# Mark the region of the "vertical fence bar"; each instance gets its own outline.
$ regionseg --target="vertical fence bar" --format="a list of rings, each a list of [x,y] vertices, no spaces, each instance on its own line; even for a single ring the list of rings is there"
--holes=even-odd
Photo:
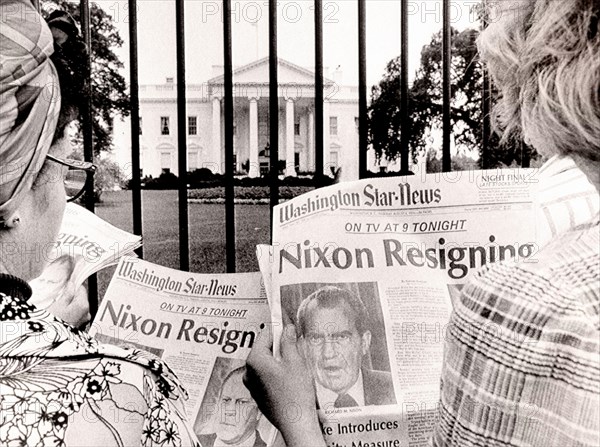
[[[140,169],[140,144],[139,131],[140,127],[139,100],[138,55],[137,22],[137,0],[129,0],[128,5],[129,9],[130,67],[130,97],[131,119],[131,143],[132,177],[131,181],[132,197],[133,229],[134,234],[141,236],[143,234],[142,221],[142,209]],[[143,249],[141,245],[136,251],[137,255],[143,259]]]
[[[528,168],[530,167],[531,159],[531,155],[529,146],[522,140],[520,141],[521,157],[521,167],[524,168]]]
[[[450,20],[450,0],[443,0],[443,35],[442,50],[443,88],[443,141],[442,170],[447,173],[452,169],[450,148],[452,127],[451,126],[451,62],[452,40]]]
[[[409,151],[410,124],[409,120],[408,81],[408,0],[402,0],[401,5],[401,83],[400,87],[401,91],[401,139],[400,143],[401,155],[401,175],[405,175],[410,174],[409,165],[409,160],[410,156]]]
[[[322,0],[314,0],[315,41],[315,127],[315,176],[321,176],[324,172],[324,116],[323,79],[323,32],[322,28],[323,24],[322,15]]]
[[[491,121],[490,117],[491,109],[491,82],[488,70],[483,62],[481,65],[482,73],[482,137],[481,160],[480,164],[483,169],[487,169],[490,167],[489,158],[489,146],[491,134]],[[483,1],[482,26],[482,30],[488,27],[487,0]]]
[[[85,77],[86,81],[84,87],[85,91],[84,93],[85,99],[82,103],[80,111],[81,126],[83,135],[84,153],[84,157],[86,161],[93,161],[93,133],[92,104],[91,100],[92,86],[91,55],[92,51],[90,23],[90,11],[89,0],[80,0],[80,19],[83,38],[88,50],[85,66]],[[94,185],[91,183],[86,186],[85,203],[87,209],[94,212]]]
[[[365,0],[358,0],[358,29],[359,73],[359,178],[367,178],[367,167],[368,133],[367,124],[367,92],[366,69],[366,9]]]
[[[227,272],[232,273],[236,271],[235,252],[235,219],[234,196],[234,151],[233,130],[234,126],[233,117],[233,77],[232,54],[231,6],[231,0],[223,0],[223,35],[224,57],[224,104],[225,126],[225,196],[226,218],[226,242],[227,264]]]
[[[279,150],[278,139],[279,130],[278,109],[278,58],[277,35],[277,1],[269,1],[269,138],[270,156],[269,167],[270,189],[270,208],[271,222],[273,222],[273,209],[279,202],[278,167]],[[271,241],[273,236],[272,231],[273,227],[271,224]]]
[[[83,38],[88,50],[85,66],[85,70],[84,101],[82,101],[80,112],[80,122],[83,136],[84,154],[84,160],[93,162],[93,131],[92,108],[91,93],[92,95],[91,62],[92,45],[90,25],[90,9],[89,0],[80,0],[80,22]],[[93,275],[88,278],[88,296],[90,307],[90,313],[93,317],[98,309],[98,289],[97,276]],[[94,213],[94,182],[92,181],[86,185],[86,189],[84,199],[86,208]]]
[[[482,136],[481,167],[484,169],[488,169],[490,165],[489,160],[489,145],[491,133],[491,122],[490,118],[491,108],[491,83],[488,71],[485,67],[482,67],[483,79],[482,106]]]
[[[177,75],[177,108],[178,152],[179,190],[179,234],[180,256],[180,269],[183,271],[189,271],[189,239],[188,216],[187,191],[187,134],[186,89],[185,36],[185,21],[184,0],[176,0],[176,22],[177,26],[176,33]]]

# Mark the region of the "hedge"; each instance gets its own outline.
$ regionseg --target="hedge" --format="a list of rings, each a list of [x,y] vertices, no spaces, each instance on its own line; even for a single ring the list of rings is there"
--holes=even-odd
[[[251,204],[260,203],[269,203],[270,197],[270,191],[269,187],[263,186],[238,186],[234,187],[235,203],[247,203]],[[190,202],[203,203],[224,203],[224,187],[213,187],[211,188],[194,189],[188,191],[188,199]],[[288,200],[314,189],[314,187],[304,186],[281,186],[279,191],[280,200]]]

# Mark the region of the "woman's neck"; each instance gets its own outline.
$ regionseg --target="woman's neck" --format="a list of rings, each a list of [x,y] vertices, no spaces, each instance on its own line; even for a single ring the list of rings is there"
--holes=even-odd
[[[598,192],[600,192],[600,162],[593,161],[589,159],[578,156],[574,154],[570,154],[572,158],[578,167],[586,176],[589,182],[595,187]]]

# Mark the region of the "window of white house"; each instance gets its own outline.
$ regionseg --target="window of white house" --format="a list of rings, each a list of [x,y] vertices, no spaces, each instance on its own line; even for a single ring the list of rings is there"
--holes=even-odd
[[[170,118],[167,116],[161,116],[160,121],[161,119],[161,135],[170,135]]]
[[[160,155],[160,164],[162,172],[163,173],[170,173],[171,171],[171,153],[169,152],[161,152]]]
[[[188,152],[188,171],[193,171],[197,169],[198,169],[198,152],[196,151],[190,151],[192,152]]]
[[[329,119],[329,131],[330,135],[338,135],[338,118],[335,116],[331,116]]]
[[[360,122],[359,117],[355,117],[354,119],[355,123],[356,132],[359,132]]]
[[[295,123],[294,126],[294,134],[295,136],[299,136],[300,134],[300,123]]]
[[[139,116],[139,122],[138,126],[139,130],[139,135],[142,135],[143,134],[142,125],[142,118],[143,117]]]
[[[197,135],[197,116],[189,116],[188,119],[188,135]]]
[[[339,159],[338,152],[336,151],[331,151],[330,154],[330,166],[337,168],[339,165]]]

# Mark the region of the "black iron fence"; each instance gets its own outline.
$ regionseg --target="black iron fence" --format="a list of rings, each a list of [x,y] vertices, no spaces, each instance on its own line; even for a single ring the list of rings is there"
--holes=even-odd
[[[226,240],[227,272],[235,272],[235,254],[236,248],[234,190],[234,154],[233,133],[234,129],[231,0],[222,0],[224,54],[224,76],[225,178]],[[185,38],[185,0],[174,0],[176,5],[177,81],[177,113],[179,188],[179,232],[180,270],[189,270],[190,262],[187,187],[186,82]],[[128,0],[129,21],[131,117],[132,178],[131,183],[132,194],[133,230],[135,234],[143,235],[139,131],[140,119],[139,109],[137,0]],[[269,112],[270,154],[270,211],[279,202],[278,181],[279,144],[277,136],[279,132],[278,93],[278,65],[277,0],[269,0],[268,16],[269,24]],[[314,0],[315,123],[314,127],[315,173],[322,173],[324,165],[323,30],[323,0]],[[359,105],[358,123],[359,127],[359,175],[362,179],[368,176],[367,161],[367,87],[366,74],[368,59],[366,51],[366,35],[369,23],[366,11],[366,0],[354,0],[358,10],[357,35],[358,39]],[[401,30],[401,142],[401,174],[408,174],[410,155],[409,151],[410,117],[408,103],[409,81],[408,76],[409,0],[401,0],[401,16],[397,19]],[[442,47],[443,111],[443,171],[451,171],[450,147],[452,130],[450,102],[451,96],[451,25],[450,12],[451,0],[443,0],[443,43]],[[81,111],[85,158],[90,162],[93,158],[91,106],[88,100]],[[490,105],[490,80],[484,72],[483,113],[483,161],[485,167],[485,154],[490,133],[489,115]],[[80,0],[81,22],[84,39],[90,45],[90,15],[89,0]],[[97,286],[93,278],[90,286],[92,309],[97,307]],[[93,185],[89,185],[86,202],[87,208],[94,211]],[[137,254],[144,256],[141,248]],[[88,60],[88,76],[91,69]],[[32,0],[36,5],[39,0]]]

